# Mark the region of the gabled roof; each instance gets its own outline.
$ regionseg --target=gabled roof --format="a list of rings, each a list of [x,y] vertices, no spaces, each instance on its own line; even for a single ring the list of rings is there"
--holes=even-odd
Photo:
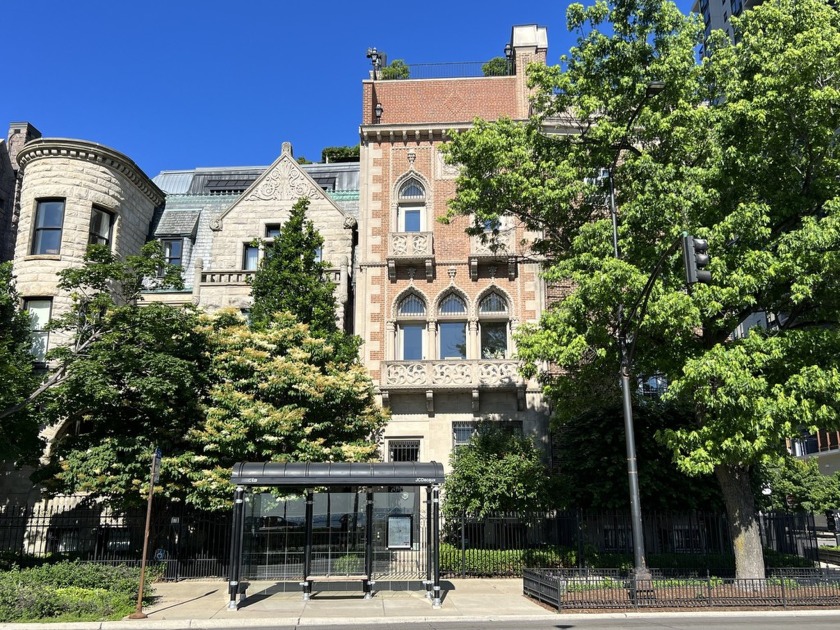
[[[291,143],[283,142],[281,154],[241,195],[233,204],[222,213],[218,220],[219,227],[226,216],[242,204],[253,201],[294,201],[303,197],[326,200],[338,213],[345,217],[349,216],[323,189],[320,184],[293,158]]]

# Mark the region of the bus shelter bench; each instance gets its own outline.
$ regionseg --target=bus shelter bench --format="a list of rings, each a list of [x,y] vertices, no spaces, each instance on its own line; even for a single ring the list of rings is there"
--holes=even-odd
[[[304,601],[308,601],[312,595],[312,587],[315,582],[344,582],[361,581],[364,595],[364,599],[372,599],[372,592],[371,587],[376,583],[369,576],[362,574],[351,574],[349,575],[315,575],[307,576],[303,582],[299,582],[302,589]]]

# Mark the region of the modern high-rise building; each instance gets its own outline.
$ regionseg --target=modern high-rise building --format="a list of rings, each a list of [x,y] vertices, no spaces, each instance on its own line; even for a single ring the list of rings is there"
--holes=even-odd
[[[764,0],[696,0],[692,8],[692,12],[701,14],[704,20],[705,28],[704,42],[708,40],[713,30],[724,30],[734,42],[735,35],[731,21],[732,16],[740,16],[743,12],[761,4]]]

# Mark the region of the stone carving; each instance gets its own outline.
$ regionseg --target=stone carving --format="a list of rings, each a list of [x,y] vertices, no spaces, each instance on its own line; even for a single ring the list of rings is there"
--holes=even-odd
[[[313,185],[309,180],[290,159],[284,159],[262,179],[256,188],[245,199],[249,201],[261,200],[265,201],[296,200],[302,197],[313,199],[321,195],[320,189]]]
[[[426,385],[427,379],[426,368],[424,363],[388,363],[386,369],[386,383],[389,385],[398,385],[409,386],[413,385],[422,386]]]
[[[472,253],[478,255],[493,255],[510,251],[512,247],[513,237],[513,230],[504,230],[499,232],[496,238],[483,238],[479,235],[471,237]]]
[[[479,384],[493,386],[516,384],[522,380],[518,372],[518,366],[516,362],[510,361],[494,361],[490,362],[480,362],[478,370],[479,372]]]
[[[396,256],[430,256],[432,253],[432,232],[414,232],[412,233],[391,233],[391,255]]]
[[[438,150],[436,153],[437,178],[442,179],[456,179],[459,173],[459,166],[447,164],[442,153]]]
[[[473,381],[473,376],[471,367],[468,363],[454,362],[437,362],[433,364],[432,385],[470,385]]]

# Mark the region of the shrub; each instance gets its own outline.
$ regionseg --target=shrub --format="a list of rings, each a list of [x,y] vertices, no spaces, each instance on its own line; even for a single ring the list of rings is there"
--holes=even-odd
[[[32,621],[41,619],[69,621],[80,621],[118,619],[131,612],[135,606],[139,583],[139,568],[64,561],[25,569],[14,567],[10,570],[0,573],[0,622]],[[163,567],[150,567],[147,573],[150,582],[160,575]],[[152,589],[143,589],[146,600],[152,596]]]

